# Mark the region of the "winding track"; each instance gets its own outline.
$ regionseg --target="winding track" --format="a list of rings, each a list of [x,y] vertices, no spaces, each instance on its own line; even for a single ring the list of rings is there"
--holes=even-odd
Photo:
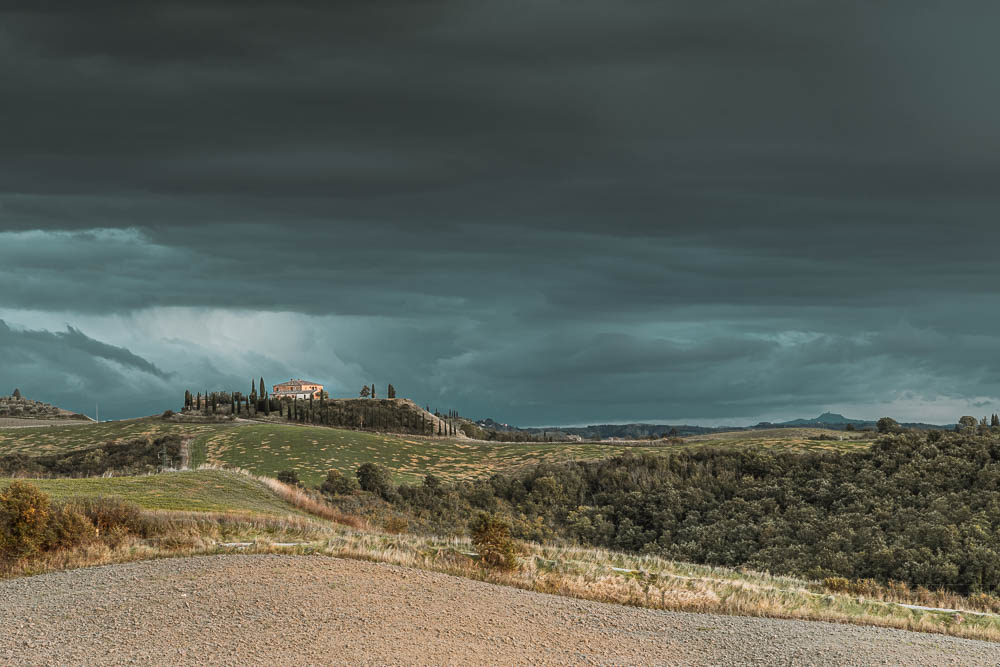
[[[63,572],[0,582],[0,664],[427,664],[529,664],[848,665],[1000,665],[1000,644],[849,625],[652,611],[527,592],[439,574],[374,563],[309,556],[233,555],[152,561]]]

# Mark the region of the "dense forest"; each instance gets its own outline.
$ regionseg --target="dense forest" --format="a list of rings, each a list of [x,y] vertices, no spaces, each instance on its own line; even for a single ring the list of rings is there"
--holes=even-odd
[[[600,461],[542,465],[472,483],[445,485],[431,478],[423,485],[394,487],[385,480],[369,487],[394,508],[437,530],[448,525],[461,525],[482,509],[507,515],[516,536],[538,540],[557,538],[691,562],[736,566],[821,578],[831,576],[893,580],[963,592],[1000,592],[1000,442],[995,434],[977,435],[973,428],[963,433],[903,433],[883,435],[870,449],[845,454],[785,453],[759,449],[678,451],[667,455],[624,455]],[[359,503],[357,495],[334,496],[333,501],[347,505]]]

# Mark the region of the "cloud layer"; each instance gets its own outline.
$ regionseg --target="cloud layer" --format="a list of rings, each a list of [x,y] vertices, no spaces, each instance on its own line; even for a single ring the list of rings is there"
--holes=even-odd
[[[471,2],[283,3],[254,0],[235,12],[225,2],[9,4],[0,13],[0,74],[11,92],[0,111],[7,132],[0,141],[0,283],[0,316],[7,320],[1,372],[13,385],[44,377],[46,384],[94,388],[119,376],[144,379],[161,403],[186,388],[243,386],[251,375],[308,375],[351,393],[363,382],[392,382],[420,401],[520,423],[647,419],[754,420],[836,409],[866,418],[888,409],[907,419],[950,420],[955,410],[999,411],[1000,380],[987,361],[996,345],[998,278],[992,250],[1000,245],[997,50],[991,29],[999,11],[987,2],[937,8],[900,2],[618,3],[537,1],[491,6]],[[120,416],[153,411],[129,392],[114,397]]]

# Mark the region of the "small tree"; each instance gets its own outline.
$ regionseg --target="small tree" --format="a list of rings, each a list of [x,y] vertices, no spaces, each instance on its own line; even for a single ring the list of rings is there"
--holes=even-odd
[[[300,486],[300,481],[296,470],[282,470],[277,475],[277,479],[286,484],[293,486]]]
[[[511,570],[517,567],[517,545],[510,535],[510,524],[497,515],[481,512],[470,524],[470,531],[473,544],[480,556],[482,565],[502,570]]]
[[[362,490],[378,494],[385,498],[391,497],[394,490],[389,473],[386,468],[370,462],[362,464],[355,473]]]
[[[360,392],[360,397],[365,398],[369,397],[371,393],[370,389],[368,385],[365,385]]]
[[[333,496],[338,495],[345,495],[353,493],[359,486],[358,480],[344,475],[338,470],[330,470],[325,481],[320,485],[320,491],[325,494]]]
[[[975,429],[978,423],[975,417],[971,416],[962,416],[958,421],[957,428],[958,430]]]
[[[371,398],[374,399],[376,398],[376,387],[374,383],[371,386]]]
[[[396,397],[396,391],[393,385],[389,383],[387,390],[387,397],[390,399],[395,399]]]
[[[19,389],[20,388],[15,388],[11,396],[15,399],[21,399],[22,397],[21,393]]]
[[[50,505],[48,496],[33,485],[20,481],[13,481],[4,491],[0,492],[0,561],[17,562],[33,555],[39,551],[44,539],[49,517]]]
[[[902,432],[902,428],[898,422],[891,418],[887,417],[883,417],[877,421],[876,425],[878,432],[883,434],[894,433],[898,433]]]
[[[991,418],[991,424],[990,422],[991,427],[1000,427],[1000,415],[994,413]]]

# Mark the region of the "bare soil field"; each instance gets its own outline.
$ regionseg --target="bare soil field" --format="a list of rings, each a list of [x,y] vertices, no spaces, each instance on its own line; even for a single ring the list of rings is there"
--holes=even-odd
[[[823,623],[654,611],[540,594],[396,566],[315,556],[236,555],[162,560],[77,570],[0,582],[0,664],[562,664],[794,665],[996,665],[1000,660],[999,644],[929,634]]]

